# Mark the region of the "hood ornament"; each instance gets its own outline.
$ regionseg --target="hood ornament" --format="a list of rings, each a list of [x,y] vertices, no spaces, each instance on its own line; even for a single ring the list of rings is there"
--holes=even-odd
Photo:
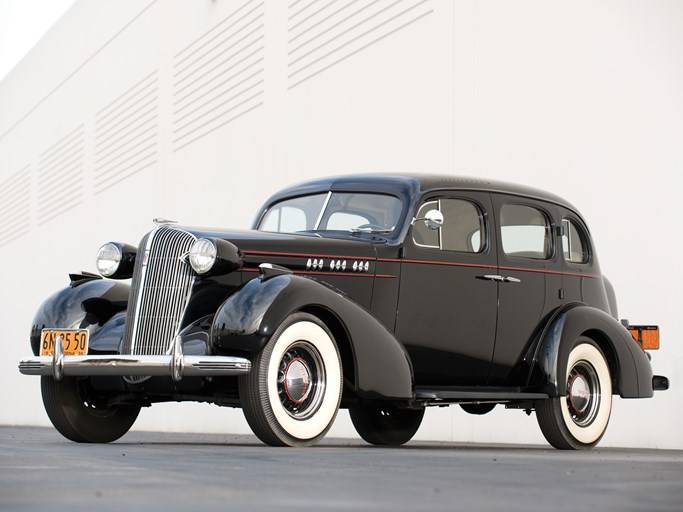
[[[153,221],[156,226],[161,227],[174,224],[178,224],[178,222],[173,220],[170,220],[162,218],[154,218]]]

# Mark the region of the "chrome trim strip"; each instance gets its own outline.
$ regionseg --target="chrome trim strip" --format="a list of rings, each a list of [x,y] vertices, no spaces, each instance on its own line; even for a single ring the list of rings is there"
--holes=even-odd
[[[138,288],[138,291],[136,299],[136,307],[132,318],[127,314],[127,321],[133,321],[130,340],[126,340],[130,345],[130,354],[136,354],[137,339],[138,321],[143,300],[144,286],[148,263],[148,260],[151,249],[152,242],[155,234],[158,230],[156,227],[152,232],[149,233],[146,245],[142,254],[143,259],[140,268],[140,275],[135,281]]]
[[[63,377],[63,363],[64,357],[63,340],[63,336],[58,336],[54,342],[54,346],[53,353],[51,360],[52,366],[52,374],[53,378],[57,381],[61,381]]]
[[[244,358],[228,356],[183,356],[181,364],[170,355],[91,355],[89,356],[63,356],[61,366],[62,376],[157,376],[184,377],[236,376],[248,373],[251,369],[251,362]],[[54,376],[53,356],[40,356],[24,360],[19,363],[19,371],[25,375],[31,375]]]
[[[332,192],[333,191],[329,191],[323,205],[318,218],[314,227],[314,230],[318,230],[324,214],[327,207],[331,198]]]
[[[184,367],[184,360],[182,350],[182,340],[180,336],[176,336],[173,343],[173,350],[172,350],[170,366],[172,375],[172,379],[177,382],[181,380],[182,378]]]

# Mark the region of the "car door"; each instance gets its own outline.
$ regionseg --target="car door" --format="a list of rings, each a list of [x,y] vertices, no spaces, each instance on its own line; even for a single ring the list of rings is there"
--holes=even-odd
[[[500,194],[492,194],[496,218],[496,228],[500,282],[499,293],[498,326],[489,384],[505,386],[521,385],[525,382],[527,368],[523,363],[534,338],[544,323],[543,319],[561,304],[562,286],[561,262],[557,253],[556,209],[554,205],[527,198]]]
[[[495,340],[497,300],[497,283],[482,278],[488,274],[495,273],[496,261],[495,236],[491,232],[488,215],[492,207],[489,195],[484,193],[452,193],[431,194],[422,200],[414,214],[417,219],[424,218],[428,210],[439,209],[445,219],[440,229],[430,230],[422,220],[417,220],[410,229],[405,242],[401,264],[400,293],[395,333],[408,350],[413,365],[416,385],[444,386],[484,384],[487,378]]]

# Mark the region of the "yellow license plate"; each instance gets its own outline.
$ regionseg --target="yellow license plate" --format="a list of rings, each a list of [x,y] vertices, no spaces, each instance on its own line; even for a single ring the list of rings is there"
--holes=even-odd
[[[43,329],[41,335],[40,356],[47,356],[52,355],[54,351],[54,342],[60,336],[62,336],[62,342],[64,350],[64,355],[87,355],[89,336],[89,331],[86,329]]]

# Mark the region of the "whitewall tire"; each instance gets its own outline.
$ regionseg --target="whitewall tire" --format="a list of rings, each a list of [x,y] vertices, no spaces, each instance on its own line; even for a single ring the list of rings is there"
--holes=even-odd
[[[590,339],[582,337],[577,340],[568,357],[566,375],[567,391],[566,395],[536,402],[536,412],[539,425],[545,437],[550,444],[559,449],[589,449],[596,445],[605,433],[610,418],[612,402],[612,381],[608,364],[600,348]]]
[[[296,313],[291,315],[279,326],[262,352],[253,360],[251,372],[239,378],[240,399],[245,417],[254,433],[265,443],[274,446],[307,446],[317,443],[330,428],[336,417],[342,394],[342,366],[339,352],[331,332],[318,318],[306,313]]]

